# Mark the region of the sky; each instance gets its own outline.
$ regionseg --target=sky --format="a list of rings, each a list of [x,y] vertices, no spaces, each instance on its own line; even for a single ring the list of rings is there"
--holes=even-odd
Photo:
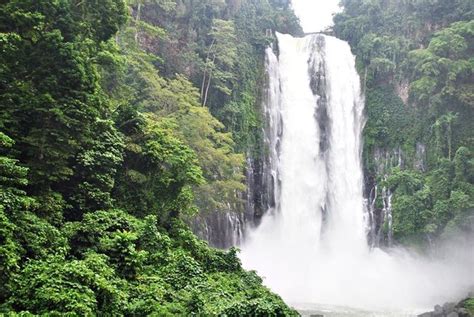
[[[305,33],[322,31],[328,26],[332,25],[332,17],[333,13],[338,12],[340,9],[338,5],[339,0],[291,0],[295,13],[300,19],[301,24],[303,28]]]

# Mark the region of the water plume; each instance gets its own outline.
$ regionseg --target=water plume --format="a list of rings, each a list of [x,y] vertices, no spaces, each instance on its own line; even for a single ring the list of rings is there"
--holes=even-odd
[[[278,34],[278,57],[270,47],[266,53],[267,73],[269,78],[265,106],[269,124],[266,135],[271,157],[269,169],[274,181],[275,207],[266,214],[258,228],[251,232],[242,247],[241,259],[247,268],[257,270],[265,279],[266,284],[291,304],[312,303],[347,306],[380,311],[420,311],[429,309],[435,304],[461,298],[474,282],[474,260],[472,254],[464,257],[448,256],[441,260],[425,259],[401,249],[393,249],[389,252],[370,248],[367,242],[368,222],[363,196],[363,179],[361,159],[361,136],[364,123],[364,99],[361,92],[360,79],[355,68],[355,60],[347,43],[330,36],[315,34],[300,38]]]

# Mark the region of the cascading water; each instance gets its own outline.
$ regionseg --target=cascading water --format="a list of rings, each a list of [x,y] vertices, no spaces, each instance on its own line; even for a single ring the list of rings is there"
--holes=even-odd
[[[363,110],[364,102],[360,89],[360,80],[355,68],[355,60],[347,43],[330,36],[315,34],[300,38],[277,34],[279,56],[271,49],[267,49],[267,73],[269,78],[266,104],[267,134],[270,156],[268,170],[273,179],[274,212],[268,212],[257,229],[251,231],[242,247],[241,260],[247,268],[257,270],[265,279],[266,284],[290,303],[314,303],[386,310],[419,308],[423,309],[464,294],[473,278],[465,278],[472,273],[468,267],[454,268],[458,263],[435,263],[415,258],[400,250],[393,250],[391,254],[369,247],[367,240],[369,217],[363,198],[363,178],[361,164],[361,134],[364,122]]]
[[[388,232],[386,232],[387,238],[387,244],[390,248],[393,244],[393,228],[392,223],[393,225],[392,206],[392,199],[393,195],[390,190],[385,187],[383,187],[382,192],[382,197],[383,207],[382,211],[383,215],[383,223],[385,224],[385,228],[382,229]]]

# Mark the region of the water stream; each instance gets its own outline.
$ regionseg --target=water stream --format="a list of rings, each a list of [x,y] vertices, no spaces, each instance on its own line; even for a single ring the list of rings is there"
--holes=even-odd
[[[332,306],[325,316],[347,316],[347,306],[351,315],[380,316],[404,316],[417,312],[429,310],[435,304],[462,297],[472,282],[472,269],[458,258],[448,257],[441,261],[420,258],[400,249],[385,251],[370,248],[367,239],[370,215],[364,203],[361,158],[361,135],[364,124],[364,100],[361,93],[360,80],[355,68],[355,59],[347,43],[330,36],[314,34],[300,39],[278,33],[278,49],[266,49],[268,85],[265,107],[268,121],[267,142],[272,159],[267,167],[274,180],[274,206],[264,216],[260,225],[249,233],[242,247],[241,259],[246,268],[257,270],[265,279],[265,283],[287,301],[304,311],[320,311]]]

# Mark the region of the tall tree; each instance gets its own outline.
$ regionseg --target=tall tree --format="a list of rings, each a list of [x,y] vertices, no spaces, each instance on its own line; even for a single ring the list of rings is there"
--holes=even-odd
[[[207,50],[201,86],[201,99],[203,107],[207,105],[209,90],[212,81],[215,81],[214,85],[217,91],[229,96],[232,92],[228,82],[232,79],[232,69],[236,61],[237,54],[235,29],[233,21],[229,21],[218,19],[214,19],[212,29],[209,34],[211,42]]]

